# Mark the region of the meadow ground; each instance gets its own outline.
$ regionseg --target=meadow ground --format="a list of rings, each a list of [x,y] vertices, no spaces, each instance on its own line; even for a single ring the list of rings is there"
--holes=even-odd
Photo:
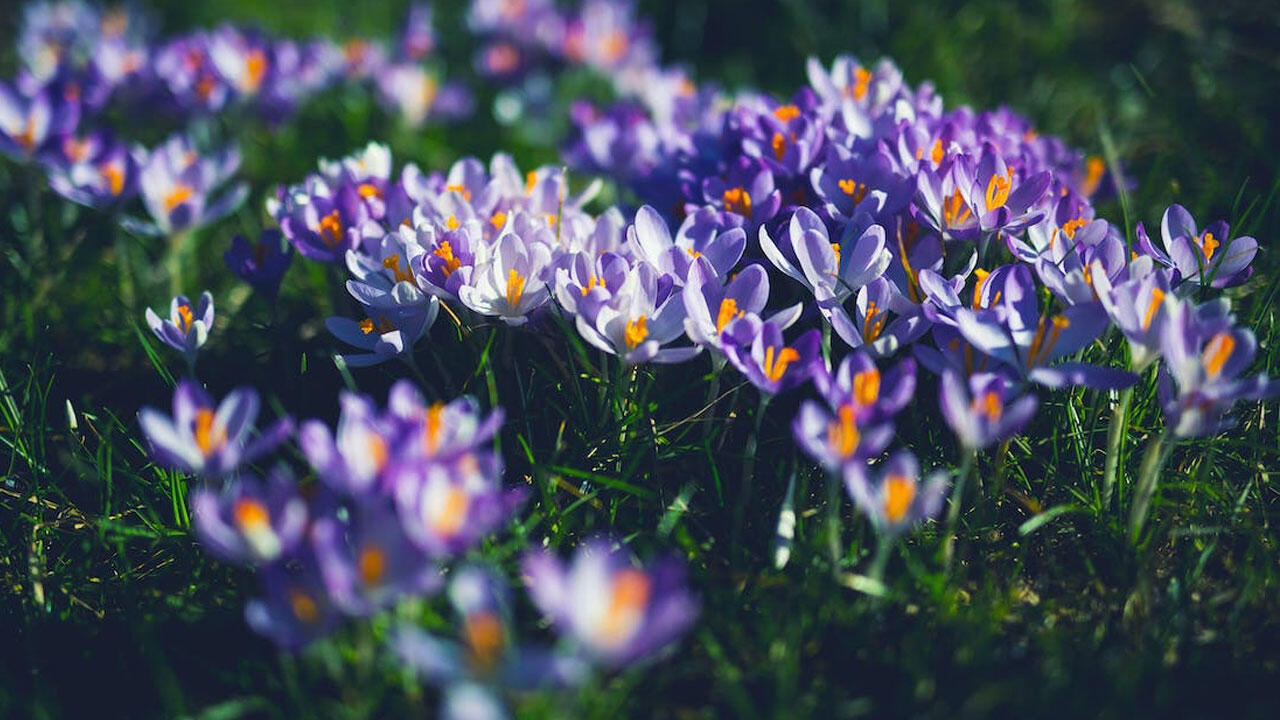
[[[849,572],[866,566],[874,537],[848,504],[833,516],[820,475],[796,450],[789,430],[797,399],[781,398],[764,417],[741,551],[729,549],[755,395],[726,380],[723,400],[707,415],[708,363],[641,368],[633,382],[572,343],[439,322],[424,343],[427,373],[445,396],[467,391],[508,410],[499,440],[509,479],[529,478],[536,497],[514,528],[486,546],[485,556],[509,569],[532,539],[546,537],[555,548],[595,531],[611,531],[645,556],[674,547],[687,560],[702,618],[673,654],[648,667],[600,679],[565,698],[528,698],[518,709],[527,717],[742,718],[905,716],[1275,717],[1280,703],[1280,441],[1273,404],[1243,406],[1233,431],[1176,447],[1144,536],[1130,543],[1124,494],[1109,508],[1099,498],[1110,406],[1105,392],[1067,391],[1043,395],[1043,409],[1005,457],[983,453],[977,476],[1004,478],[1003,494],[966,516],[952,569],[936,561],[942,533],[927,526],[896,551],[888,567],[889,598],[875,599],[848,587]],[[372,643],[386,627],[347,631],[300,658],[282,655],[245,626],[242,610],[253,579],[200,553],[188,531],[182,479],[149,465],[134,415],[140,406],[168,404],[165,363],[141,316],[170,296],[162,249],[56,197],[32,169],[0,161],[0,563],[0,717],[430,717],[436,697],[375,657]],[[893,57],[911,82],[932,79],[949,105],[1010,106],[1077,147],[1122,163],[1134,189],[1099,207],[1116,224],[1154,226],[1172,201],[1260,239],[1257,274],[1229,295],[1261,345],[1255,369],[1280,373],[1274,299],[1280,280],[1272,243],[1280,229],[1280,9],[1260,3],[1067,0],[895,2],[641,2],[667,60],[685,63],[701,78],[785,93],[802,82],[805,56]],[[220,326],[200,361],[202,379],[219,394],[246,382],[264,391],[267,409],[333,421],[337,390],[351,382],[328,361],[333,345],[321,322],[345,301],[323,266],[295,263],[274,311],[227,274],[220,258],[232,233],[262,227],[261,199],[270,187],[302,178],[320,157],[341,155],[373,139],[390,143],[398,159],[440,169],[459,156],[509,150],[524,167],[556,159],[555,148],[532,133],[494,123],[483,91],[473,123],[410,132],[390,121],[370,98],[318,98],[280,131],[253,126],[240,137],[252,199],[236,216],[199,234],[187,276],[220,297]],[[404,12],[399,3],[163,3],[153,9],[166,31],[249,21],[287,35],[388,31]],[[927,405],[910,407],[898,423],[900,440],[932,464],[957,464],[953,442]],[[1161,418],[1151,376],[1135,392],[1125,473],[1132,478]],[[794,472],[798,521],[791,563],[773,571],[771,542],[785,486]],[[358,389],[382,399],[400,368],[356,373]],[[463,68],[471,54],[464,37],[444,33],[441,50],[450,67]],[[844,529],[834,568],[828,529],[834,517]],[[1124,345],[1115,337],[1088,352],[1102,362]],[[458,22],[459,9],[437,2],[437,26]],[[18,13],[3,13],[0,37],[11,37]],[[7,42],[0,61],[7,77],[17,61]]]

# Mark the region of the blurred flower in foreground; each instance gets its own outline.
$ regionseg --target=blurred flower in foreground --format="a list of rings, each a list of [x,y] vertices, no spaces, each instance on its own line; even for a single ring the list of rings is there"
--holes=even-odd
[[[529,551],[522,563],[522,574],[534,603],[563,632],[576,641],[589,656],[606,666],[616,668],[638,661],[674,641],[692,625],[698,614],[698,602],[685,587],[684,566],[676,559],[660,560],[648,569],[636,568],[629,552],[603,538],[593,538],[580,546],[568,568],[558,557],[544,550]]]
[[[918,460],[909,450],[894,452],[877,468],[868,468],[864,463],[848,463],[845,468],[845,484],[850,496],[858,507],[882,533],[891,536],[899,535],[918,523],[936,516],[941,509],[949,486],[946,471],[936,471],[922,481]]]

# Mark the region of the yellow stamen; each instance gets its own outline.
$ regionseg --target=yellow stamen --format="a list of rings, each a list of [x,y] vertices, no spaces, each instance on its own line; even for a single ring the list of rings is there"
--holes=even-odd
[[[297,620],[305,624],[314,624],[319,618],[319,609],[317,603],[307,592],[295,588],[289,594],[289,600],[290,608]]]
[[[436,532],[446,537],[451,537],[457,534],[464,524],[467,518],[467,514],[470,504],[470,496],[458,485],[450,484],[442,500],[432,514],[432,523]]]
[[[973,399],[973,408],[976,412],[980,412],[986,416],[991,422],[997,422],[1002,415],[1003,408],[999,394],[994,391],[988,391],[982,397]]]
[[[470,192],[463,184],[448,184],[445,189],[448,191],[457,193],[462,195],[463,199],[470,202],[472,197]]]
[[[357,192],[361,197],[366,199],[375,198],[380,198],[382,194],[376,185],[369,183],[362,183],[357,188]]]
[[[497,229],[501,230],[506,225],[507,215],[504,211],[497,211],[490,217],[490,223]]]
[[[196,412],[194,434],[195,443],[205,458],[209,457],[226,444],[227,438],[225,428],[219,424],[215,424],[215,417],[213,411],[207,408],[201,408]]]
[[[624,342],[629,349],[633,349],[646,340],[648,336],[647,323],[647,316],[641,315],[637,318],[628,320],[624,329]]]
[[[338,210],[335,209],[328,215],[320,219],[318,235],[324,244],[330,248],[335,248],[341,244],[345,233]]]
[[[357,568],[362,581],[367,586],[377,585],[385,575],[387,563],[386,553],[377,545],[368,545],[360,552],[357,563]]]
[[[651,581],[647,575],[635,569],[626,569],[618,572],[612,580],[609,605],[599,629],[599,634],[609,642],[616,642],[628,639],[638,627],[648,604],[651,592]]]
[[[1216,250],[1219,247],[1220,243],[1215,237],[1212,232],[1205,232],[1200,240],[1200,245],[1205,254],[1206,260],[1212,260]]]
[[[979,309],[983,307],[981,300],[981,293],[983,288],[991,273],[981,268],[975,268],[974,272],[976,277],[972,300],[972,305],[973,309]]]
[[[386,465],[389,458],[389,451],[387,442],[383,437],[374,432],[366,432],[365,446],[366,444],[366,451],[373,460],[373,466],[380,471]]]
[[[721,333],[732,320],[743,317],[746,312],[739,310],[736,300],[732,298],[723,298],[719,307],[716,323],[716,332]]]
[[[106,163],[99,167],[99,171],[102,177],[107,180],[109,192],[114,196],[118,196],[123,192],[125,179],[122,171],[114,165]]]
[[[245,497],[237,500],[234,505],[232,512],[236,525],[243,530],[251,531],[269,527],[270,517],[267,509],[260,501]]]
[[[854,203],[860,203],[866,196],[868,189],[865,184],[858,182],[851,178],[846,178],[838,181],[838,185],[842,192],[851,197]]]
[[[837,419],[828,423],[828,446],[839,458],[844,459],[850,458],[855,452],[860,442],[860,432],[854,420],[854,414],[853,407],[849,405],[841,405],[837,412]]]
[[[762,368],[767,379],[773,382],[779,382],[785,373],[790,363],[800,359],[799,352],[790,347],[784,347],[775,354],[775,348],[771,346],[765,349],[764,363]]]
[[[1224,331],[1216,334],[1207,345],[1202,355],[1202,361],[1210,378],[1220,377],[1226,362],[1230,359],[1236,344],[1235,338],[1229,333]]]
[[[444,265],[442,269],[446,278],[448,277],[461,266],[461,262],[454,254],[451,246],[448,241],[443,241],[433,252],[434,255],[444,261]]]
[[[875,367],[856,373],[853,379],[853,397],[854,403],[861,407],[868,407],[874,404],[878,399],[881,385],[881,375]]]
[[[1099,187],[1105,171],[1105,164],[1101,157],[1095,156],[1090,156],[1086,161],[1086,176],[1081,185],[1081,193],[1087,197],[1093,195]]]
[[[400,257],[398,253],[394,253],[383,260],[382,264],[384,268],[392,271],[396,282],[407,282],[412,284],[417,283],[411,269],[406,265],[406,269],[402,271],[400,268]]]
[[[192,311],[190,307],[186,305],[179,305],[176,309],[173,319],[174,324],[185,333],[190,329],[193,323],[194,319]]]
[[[433,404],[426,410],[424,426],[424,442],[428,452],[435,452],[439,448],[443,425],[443,411],[445,406],[438,402]]]
[[[1069,321],[1064,316],[1055,316],[1048,323],[1043,315],[1039,321],[1036,333],[1029,348],[1028,361],[1028,367],[1035,367],[1044,363],[1048,358],[1062,331],[1070,325]]]
[[[262,50],[256,49],[249,52],[246,58],[245,64],[246,78],[245,89],[250,92],[255,92],[260,88],[266,73],[267,67],[267,58]]]
[[[372,333],[375,328],[373,321],[370,319],[366,318],[359,323],[359,326],[362,332],[367,335]]]
[[[581,288],[581,293],[584,297],[588,295],[590,291],[596,287],[603,287],[603,284],[597,276],[591,275],[587,284]]]
[[[971,215],[971,211],[959,190],[957,189],[952,196],[944,200],[942,211],[943,211],[943,222],[944,226],[952,227],[967,220]]]
[[[503,642],[502,624],[494,613],[486,611],[478,611],[468,615],[464,621],[463,634],[472,661],[478,669],[491,669],[496,665],[501,653]]]
[[[870,82],[872,78],[871,72],[860,66],[854,69],[854,75],[855,83],[851,90],[854,98],[859,101],[865,98],[868,92]]]
[[[771,142],[771,146],[776,160],[781,161],[786,151],[787,141],[784,135],[779,132],[775,132],[772,137]]]
[[[1078,218],[1067,222],[1067,223],[1062,226],[1062,231],[1068,239],[1074,239],[1074,236],[1079,229],[1089,224],[1089,220],[1082,218]]]
[[[526,194],[532,194],[538,180],[537,171],[531,170],[526,173]]]
[[[727,210],[749,218],[751,214],[752,200],[747,190],[742,187],[734,187],[724,191],[722,195],[722,202]]]
[[[988,211],[1002,207],[1006,204],[1012,184],[1012,170],[1009,170],[1007,176],[1001,176],[997,174],[993,174],[988,183],[985,195],[985,204]]]
[[[864,342],[874,342],[880,335],[884,327],[887,320],[887,312],[879,308],[874,301],[868,301],[862,331]]]
[[[885,479],[883,491],[883,507],[886,518],[890,523],[896,524],[902,522],[906,515],[916,494],[916,483],[906,477],[898,475],[891,475]]]
[[[1142,323],[1142,328],[1144,331],[1148,330],[1162,303],[1165,295],[1164,291],[1157,287],[1152,289],[1152,296],[1145,313]]]
[[[777,119],[783,122],[789,122],[802,114],[800,110],[795,104],[785,104],[774,109],[773,114]]]
[[[505,295],[508,302],[512,308],[517,307],[522,299],[526,282],[526,278],[522,277],[514,268],[509,271],[506,287]]]
[[[194,190],[189,186],[180,184],[173,189],[169,194],[165,196],[163,203],[166,211],[172,213],[175,208],[191,199],[194,194]]]
[[[945,158],[945,150],[942,142],[939,138],[934,144],[931,151],[931,160],[936,165],[941,163]]]
[[[460,222],[455,214],[450,214],[446,220],[446,226],[450,231],[455,230],[460,226]]]

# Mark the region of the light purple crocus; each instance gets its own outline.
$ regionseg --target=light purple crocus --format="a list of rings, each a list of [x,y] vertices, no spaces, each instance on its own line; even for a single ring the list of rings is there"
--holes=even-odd
[[[340,620],[340,614],[330,598],[312,554],[308,551],[297,557],[272,564],[263,569],[259,575],[263,592],[262,597],[249,600],[244,609],[246,621],[254,631],[270,639],[282,649],[293,651],[330,632]]]
[[[808,380],[816,363],[821,361],[821,337],[818,330],[811,329],[802,334],[793,344],[787,344],[783,337],[783,325],[775,320],[763,320],[754,316],[746,316],[732,322],[721,335],[729,362],[764,394],[771,396],[797,386]]]
[[[558,557],[545,550],[528,551],[521,563],[522,576],[535,605],[563,633],[574,640],[588,656],[610,668],[618,668],[645,658],[673,642],[693,624],[699,612],[697,601],[685,586],[683,565],[673,558],[658,561],[649,569],[637,567],[627,551],[602,538],[593,538],[581,545],[567,567]]]
[[[440,570],[409,542],[389,503],[381,499],[370,498],[361,503],[345,522],[335,514],[323,516],[315,520],[312,532],[314,551],[328,594],[339,608],[348,615],[365,616],[394,604],[403,597],[430,594],[440,589],[444,582]]]
[[[942,375],[939,391],[939,408],[943,417],[964,448],[975,451],[983,449],[1020,433],[1034,415],[1039,404],[1035,395],[1018,396],[1017,386],[1008,378],[998,373],[977,373],[966,379],[955,370],[949,369]]]
[[[822,363],[815,364],[813,376],[815,386],[830,408],[836,409],[849,404],[858,421],[862,423],[884,421],[896,416],[913,398],[916,387],[916,362],[908,357],[881,373],[870,353],[859,350],[846,355],[833,375]]]
[[[104,133],[93,133],[85,137],[66,136],[62,141],[59,154],[46,164],[50,187],[61,196],[86,206],[100,208],[115,206],[134,196],[137,192],[138,174],[137,163],[127,148]]]
[[[245,474],[227,482],[220,490],[207,487],[198,488],[191,497],[196,534],[207,551],[224,561],[250,565],[260,565],[273,562],[294,552],[304,540],[308,519],[307,503],[298,493],[298,486],[291,474],[282,469],[272,471],[265,482]]]
[[[0,152],[22,162],[29,161],[43,154],[64,136],[71,133],[79,121],[79,104],[58,95],[43,90],[28,98],[6,84],[0,81]]]
[[[459,621],[458,641],[429,634],[411,625],[401,625],[392,632],[391,645],[398,657],[426,681],[443,688],[442,717],[448,720],[495,720],[508,717],[498,694],[503,690],[524,691],[575,684],[585,678],[587,667],[581,660],[573,656],[538,646],[519,644],[512,636],[510,598],[506,582],[486,567],[471,565],[458,569],[449,582],[448,595]]]
[[[527,490],[521,487],[506,489],[501,486],[501,462],[491,450],[461,453],[450,460],[412,461],[399,464],[392,477],[397,511],[407,537],[419,548],[431,557],[444,558],[461,555],[508,521],[527,499]]]
[[[759,231],[759,240],[766,257],[783,273],[803,284],[813,293],[824,316],[843,313],[842,303],[859,289],[884,273],[893,258],[886,248],[884,229],[877,225],[870,225],[855,238],[851,226],[838,244],[832,243],[825,224],[813,211],[801,206],[796,210],[788,224],[785,234],[779,233],[776,243],[763,226]],[[845,338],[852,344],[861,340]]]
[[[1165,360],[1158,385],[1159,396],[1168,424],[1175,436],[1184,438],[1214,435],[1233,426],[1236,422],[1227,415],[1237,401],[1267,399],[1280,395],[1280,381],[1269,379],[1265,373],[1245,378],[1239,376],[1253,363],[1257,349],[1257,341],[1253,331],[1242,327],[1224,327],[1219,314],[1213,313],[1207,322],[1192,302],[1169,296],[1164,299],[1166,318],[1162,331],[1162,355]]]
[[[504,414],[500,407],[485,415],[473,398],[465,396],[446,403],[426,403],[418,389],[412,382],[402,379],[393,384],[388,397],[388,413],[405,427],[404,453],[406,457],[445,461],[478,450],[490,443],[503,423]]]
[[[684,322],[685,332],[691,341],[700,346],[724,352],[721,336],[730,323],[749,314],[757,315],[763,311],[769,296],[768,275],[763,266],[756,264],[748,265],[723,284],[708,260],[699,257],[690,267],[687,282],[682,291],[682,298],[686,312]]]
[[[1184,282],[1221,288],[1233,287],[1244,283],[1253,273],[1251,263],[1258,250],[1257,240],[1249,236],[1230,238],[1229,227],[1225,221],[1213,222],[1200,233],[1197,229],[1194,219],[1184,207],[1175,203],[1167,209],[1162,218],[1161,229],[1162,250],[1154,245],[1140,223],[1138,233],[1139,247],[1162,265],[1176,269],[1175,285]]]
[[[147,154],[141,164],[140,187],[142,197],[154,224],[130,222],[129,229],[150,234],[170,234],[192,229],[218,220],[234,211],[247,198],[248,188],[244,183],[237,184],[214,199],[213,195],[217,188],[229,179],[240,165],[239,151],[228,149],[204,158],[184,136],[175,136]]]
[[[588,294],[576,319],[577,329],[584,339],[604,351],[618,356],[625,363],[633,365],[649,362],[666,363],[682,362],[696,356],[702,347],[663,347],[682,336],[685,309],[682,297],[673,291],[673,279],[640,260],[632,269],[616,293],[606,299]]]
[[[925,479],[921,478],[918,460],[909,450],[901,450],[890,455],[888,459],[872,469],[862,462],[849,463],[845,468],[844,476],[846,488],[854,502],[880,532],[888,536],[898,536],[920,522],[938,516],[948,491],[949,482],[945,471],[935,471]]]
[[[168,318],[162,318],[150,308],[146,309],[145,316],[149,327],[159,340],[183,354],[189,364],[194,364],[199,349],[204,345],[213,326],[215,315],[213,298],[210,292],[206,291],[201,294],[197,305],[193,305],[186,296],[179,295],[172,299]]]
[[[662,272],[671,275],[678,285],[684,285],[690,266],[697,258],[705,258],[717,276],[724,276],[741,258],[746,246],[746,235],[740,227],[724,228],[719,221],[719,215],[714,208],[703,208],[687,216],[678,230],[674,240],[662,215],[646,204],[637,211],[634,224],[628,228],[627,237],[636,254]]]
[[[520,213],[512,219],[489,253],[479,258],[471,277],[471,284],[459,287],[458,296],[467,307],[480,314],[497,317],[509,325],[518,326],[528,322],[530,314],[548,301],[550,292],[546,281],[551,261],[550,245],[554,243],[554,236],[546,225],[536,226],[528,215]]]
[[[233,390],[216,407],[212,399],[195,381],[184,379],[176,387],[173,397],[173,413],[171,417],[151,407],[142,408],[139,412],[139,422],[150,444],[152,458],[156,463],[182,472],[212,477],[230,472],[275,448],[291,434],[293,426],[290,418],[280,419],[255,439],[250,440],[259,408],[259,396],[252,388],[244,387]]]

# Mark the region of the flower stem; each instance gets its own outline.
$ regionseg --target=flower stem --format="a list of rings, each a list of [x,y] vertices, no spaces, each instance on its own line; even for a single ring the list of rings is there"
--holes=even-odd
[[[826,472],[827,490],[828,520],[828,542],[833,572],[839,572],[839,567],[843,552],[841,538],[842,524],[840,515],[841,509],[840,485],[842,480],[838,471]]]
[[[882,532],[879,537],[876,552],[868,573],[868,577],[878,582],[883,583],[884,574],[890,557],[894,542],[893,537]]]
[[[1124,442],[1127,434],[1128,414],[1134,391],[1132,386],[1121,392],[1119,400],[1113,411],[1108,430],[1108,444],[1101,495],[1101,508],[1105,510],[1110,504],[1118,475],[1120,461],[1124,446]]]
[[[976,450],[966,449],[955,486],[950,495],[948,511],[946,518],[945,533],[943,549],[943,558],[944,564],[949,570],[953,558],[955,539],[955,529],[960,515],[964,494],[968,479],[976,463]]]
[[[1144,526],[1150,503],[1156,489],[1161,471],[1171,453],[1173,444],[1170,442],[1172,431],[1167,427],[1162,434],[1148,447],[1143,459],[1136,492],[1133,501],[1130,518],[1130,530],[1131,540],[1136,543]]]
[[[752,429],[745,445],[742,483],[734,509],[730,549],[730,557],[737,558],[740,545],[746,507],[753,490],[758,440],[764,415],[772,395],[761,392],[759,404]]]

